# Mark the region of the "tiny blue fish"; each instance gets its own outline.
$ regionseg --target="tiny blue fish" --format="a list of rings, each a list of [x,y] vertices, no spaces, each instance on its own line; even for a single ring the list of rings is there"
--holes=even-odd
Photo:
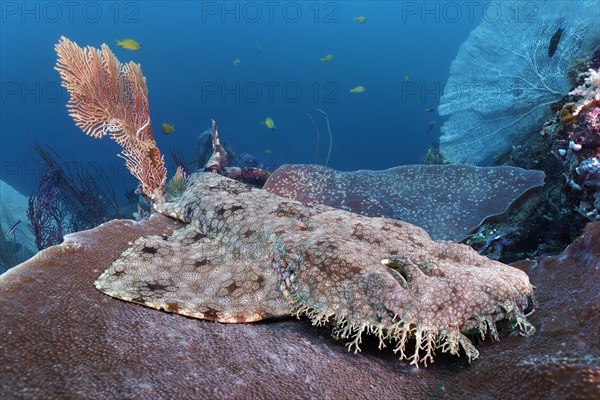
[[[5,238],[8,238],[13,232],[16,228],[22,221],[20,220],[18,220],[8,231],[5,236]]]

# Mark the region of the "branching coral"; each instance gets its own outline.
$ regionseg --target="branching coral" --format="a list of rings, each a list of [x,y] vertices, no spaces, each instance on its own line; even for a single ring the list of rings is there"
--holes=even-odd
[[[163,158],[157,148],[152,133],[148,107],[146,82],[139,65],[132,62],[122,65],[104,43],[99,50],[92,47],[81,48],[62,36],[55,49],[59,57],[55,68],[61,75],[63,87],[67,89],[71,96],[67,107],[76,124],[88,135],[98,138],[108,135],[124,148],[120,156],[125,159],[126,165],[132,174],[141,181],[143,193],[149,197],[161,197],[164,191],[166,178],[166,171]]]

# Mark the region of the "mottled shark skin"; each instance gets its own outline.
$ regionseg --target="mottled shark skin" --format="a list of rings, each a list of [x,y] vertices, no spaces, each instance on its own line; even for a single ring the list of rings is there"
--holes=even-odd
[[[138,239],[96,281],[96,287],[110,296],[175,313],[227,323],[256,321],[271,317],[308,315],[315,325],[333,325],[333,336],[350,340],[347,347],[359,352],[362,333],[376,335],[382,348],[390,341],[400,356],[414,364],[432,362],[435,350],[458,354],[462,346],[469,360],[477,358],[478,353],[468,336],[475,334],[497,338],[496,321],[507,318],[526,336],[535,331],[523,314],[530,304],[533,288],[524,272],[481,256],[463,244],[434,242],[422,228],[396,220],[363,216],[322,205],[310,205],[283,198],[214,173],[200,172],[190,176],[186,190],[177,201],[155,205],[158,212],[185,222],[186,226],[167,236],[154,236]],[[415,338],[414,350],[404,352],[409,338]]]

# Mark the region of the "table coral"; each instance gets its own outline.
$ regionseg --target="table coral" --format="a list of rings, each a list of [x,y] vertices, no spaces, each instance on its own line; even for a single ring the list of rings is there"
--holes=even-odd
[[[540,171],[507,166],[493,167],[478,167],[467,165],[405,165],[379,171],[362,170],[350,172],[338,171],[316,165],[284,165],[273,172],[264,185],[264,189],[284,197],[301,201],[323,204],[368,216],[393,218],[412,223],[425,229],[433,239],[461,241],[488,217],[504,213],[510,205],[530,190],[543,185],[545,174]]]

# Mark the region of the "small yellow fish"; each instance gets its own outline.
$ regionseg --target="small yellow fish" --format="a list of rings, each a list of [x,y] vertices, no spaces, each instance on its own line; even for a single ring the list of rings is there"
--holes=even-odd
[[[174,124],[169,124],[165,122],[163,122],[161,126],[161,131],[162,129],[163,134],[168,135],[172,134],[175,131]]]
[[[132,39],[125,39],[121,40],[116,40],[116,44],[121,47],[128,50],[137,51],[141,49],[142,47],[138,42]]]
[[[405,75],[404,77],[404,81],[409,81],[410,79],[408,75]]]
[[[256,45],[256,49],[258,53],[261,53],[262,49],[260,44],[257,41]]]
[[[364,16],[357,16],[353,18],[353,22],[354,21],[360,24],[364,24],[366,22],[367,18]]]
[[[267,128],[272,130],[276,130],[276,126],[273,120],[269,117],[267,117],[261,124],[266,126]]]
[[[265,149],[264,152],[269,155],[273,154],[271,153],[273,152],[269,149]]]
[[[327,63],[333,60],[334,58],[333,54],[330,53],[321,58],[321,61]]]
[[[240,62],[241,62],[239,58],[237,56],[233,61],[233,65],[237,67],[238,65],[239,67]]]
[[[425,108],[424,111],[427,112],[432,112],[435,110],[432,108]]]
[[[354,88],[350,89],[350,93],[356,94],[365,92],[365,90],[366,90],[364,86],[357,86]]]

